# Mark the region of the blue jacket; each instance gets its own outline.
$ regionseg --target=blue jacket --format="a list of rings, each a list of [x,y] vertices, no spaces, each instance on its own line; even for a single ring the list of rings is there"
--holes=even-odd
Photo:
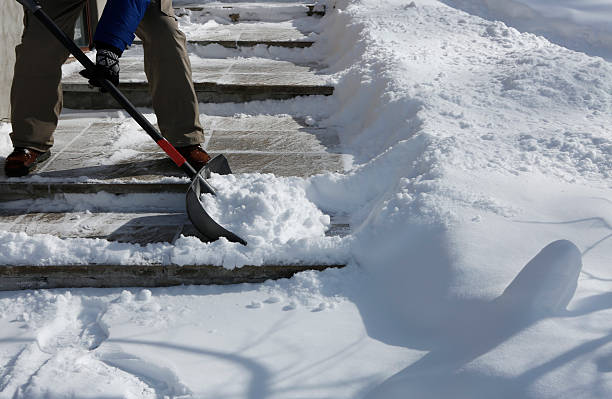
[[[135,32],[146,11],[150,3],[150,0],[108,0],[104,9],[96,30],[94,37],[94,42],[101,42],[114,47],[122,51],[133,42],[135,36]]]

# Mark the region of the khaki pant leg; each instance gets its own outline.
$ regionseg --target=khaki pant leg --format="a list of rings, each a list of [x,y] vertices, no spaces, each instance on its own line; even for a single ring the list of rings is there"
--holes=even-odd
[[[199,118],[198,103],[193,84],[191,66],[186,49],[186,39],[184,34],[180,31],[172,10],[172,0],[153,0],[140,24],[136,33],[142,40],[144,48],[144,56],[145,70],[151,90],[153,106],[162,135],[175,146],[182,146],[202,143],[204,139],[203,131]]]
[[[26,10],[24,18],[24,31],[21,43],[16,48],[16,59],[14,76],[11,91],[11,119],[13,131],[11,137],[14,146],[30,148],[46,152],[53,144],[52,135],[57,125],[62,106],[61,75],[61,67],[68,57],[69,53],[63,46],[30,12]],[[58,26],[72,38],[76,21],[84,6],[84,0],[41,0],[43,10],[58,24]]]

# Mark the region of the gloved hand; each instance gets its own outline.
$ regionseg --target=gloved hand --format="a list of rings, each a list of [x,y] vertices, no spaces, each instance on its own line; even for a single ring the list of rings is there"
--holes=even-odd
[[[120,70],[119,63],[119,59],[120,55],[108,49],[97,49],[95,70],[84,70],[80,72],[81,75],[89,80],[90,85],[98,87],[102,87],[99,79],[106,79],[113,83],[117,87],[119,83],[119,74]]]

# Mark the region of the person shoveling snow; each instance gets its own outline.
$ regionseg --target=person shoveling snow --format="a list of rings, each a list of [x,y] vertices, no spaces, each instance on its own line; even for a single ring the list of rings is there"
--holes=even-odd
[[[49,150],[53,143],[52,134],[56,127],[62,103],[60,93],[60,76],[58,72],[70,52],[86,69],[80,73],[93,85],[109,93],[123,107],[170,158],[193,180],[187,194],[186,208],[193,225],[210,241],[221,237],[246,245],[246,241],[220,226],[206,213],[200,198],[201,192],[215,194],[214,190],[204,179],[213,170],[222,173],[231,173],[226,159],[221,155],[213,160],[200,146],[203,136],[186,48],[186,40],[173,17],[172,0],[150,3],[146,0],[139,0],[127,6],[117,0],[110,0],[106,6],[94,39],[98,50],[95,65],[55,22],[72,31],[85,0],[74,0],[74,7],[59,8],[52,3],[47,5],[55,20],[47,14],[37,0],[18,0],[26,9],[25,30],[21,44],[17,48],[17,59],[11,97],[13,128],[11,136],[15,149],[7,158],[5,165],[6,174],[13,177],[26,175],[39,163],[49,157]],[[119,58],[123,49],[133,41],[135,32],[143,38],[145,53],[149,53],[145,67],[153,96],[153,103],[161,130],[166,132],[175,145],[165,139],[116,87],[119,80]],[[21,95],[38,85],[45,89],[36,88],[41,93],[32,113]],[[45,54],[42,58],[46,63],[42,69],[31,68],[35,55]],[[171,90],[180,94],[177,99],[169,95]],[[57,40],[48,40],[53,35]]]

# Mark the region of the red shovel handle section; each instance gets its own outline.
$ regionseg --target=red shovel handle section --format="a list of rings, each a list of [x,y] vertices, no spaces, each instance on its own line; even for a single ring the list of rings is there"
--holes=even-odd
[[[166,153],[174,162],[179,168],[185,164],[186,160],[176,149],[175,147],[171,145],[166,139],[161,139],[156,142],[160,148],[162,148]]]

